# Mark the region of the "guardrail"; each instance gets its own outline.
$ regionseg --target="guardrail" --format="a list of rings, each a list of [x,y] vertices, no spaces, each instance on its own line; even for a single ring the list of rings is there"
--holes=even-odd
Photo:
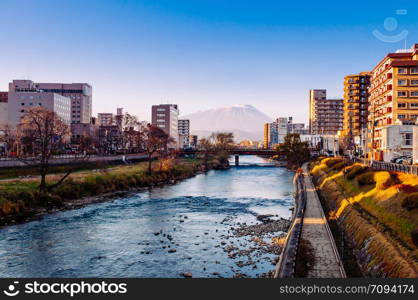
[[[275,270],[274,278],[291,278],[295,277],[295,272],[296,262],[303,222],[304,214],[306,206],[306,191],[305,186],[303,180],[303,174],[298,172],[295,176],[294,183],[296,187],[295,202],[296,207],[295,208],[293,216],[293,220],[284,244],[283,250],[278,263]]]
[[[393,171],[402,172],[415,175],[418,175],[418,165],[407,165],[395,163],[386,162],[378,161],[372,161],[367,159],[359,158],[351,158],[344,157],[344,159],[346,159],[352,162],[358,162],[368,166],[374,169],[381,170]]]

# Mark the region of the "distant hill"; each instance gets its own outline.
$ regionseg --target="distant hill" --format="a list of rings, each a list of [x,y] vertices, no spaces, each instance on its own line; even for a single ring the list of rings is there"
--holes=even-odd
[[[235,106],[206,110],[183,116],[180,118],[189,119],[192,134],[196,134],[200,137],[205,137],[216,131],[229,131],[234,133],[235,139],[237,142],[245,139],[256,140],[262,140],[263,136],[263,125],[268,122],[272,122],[272,118],[271,118],[253,106],[249,105],[233,105]]]

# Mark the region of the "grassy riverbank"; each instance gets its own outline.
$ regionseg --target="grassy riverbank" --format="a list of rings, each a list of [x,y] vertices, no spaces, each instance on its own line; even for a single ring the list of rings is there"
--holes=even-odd
[[[328,158],[313,163],[311,172],[315,180],[323,201],[327,209],[330,221],[336,221],[354,245],[354,251],[363,271],[370,276],[409,277],[417,275],[418,250],[414,231],[418,228],[418,207],[416,203],[418,187],[418,176],[397,172],[377,171],[360,164],[350,164],[338,158]]]
[[[119,191],[126,191],[137,188],[150,187],[167,183],[171,183],[188,178],[203,170],[203,166],[201,160],[195,159],[179,159],[175,160],[157,161],[153,164],[154,171],[150,174],[147,173],[147,162],[130,165],[125,165],[108,168],[81,171],[73,174],[62,184],[47,194],[40,194],[38,190],[39,178],[31,178],[4,180],[0,182],[0,225],[15,222],[23,221],[35,214],[70,206],[73,201],[76,202],[79,198],[92,197],[107,194]],[[55,174],[51,174],[46,177],[49,184],[54,184],[60,177]],[[220,163],[216,159],[210,161],[209,168],[220,168]],[[90,201],[84,201],[85,205]]]

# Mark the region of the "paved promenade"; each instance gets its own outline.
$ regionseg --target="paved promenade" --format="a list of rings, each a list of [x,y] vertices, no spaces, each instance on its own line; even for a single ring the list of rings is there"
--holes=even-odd
[[[307,164],[304,164],[303,168],[304,174],[304,180],[306,188],[307,198],[306,207],[302,230],[301,238],[307,240],[312,244],[315,260],[314,266],[308,273],[308,278],[339,278],[346,277],[340,258],[336,250],[335,243],[330,231],[321,205],[317,193],[307,170]]]

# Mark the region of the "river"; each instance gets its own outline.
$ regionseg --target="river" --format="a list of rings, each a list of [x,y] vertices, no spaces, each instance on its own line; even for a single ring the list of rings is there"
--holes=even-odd
[[[260,214],[272,214],[279,218],[290,218],[293,199],[292,173],[284,168],[254,166],[250,167],[243,166],[224,171],[211,171],[206,174],[200,174],[177,184],[155,188],[126,197],[77,209],[55,213],[27,223],[0,229],[0,277],[180,277],[183,272],[191,272],[194,277],[232,277],[239,272],[249,277],[259,277],[263,273],[275,269],[273,259],[278,256],[267,252],[258,251],[252,256],[238,256],[230,259],[225,247],[235,247],[239,250],[244,250],[255,246],[250,236],[233,236],[232,229],[244,224],[258,224],[256,216]],[[242,164],[249,163],[266,163],[262,158],[248,156],[239,158]],[[281,232],[264,236],[267,241]],[[252,259],[253,263],[242,267],[242,263]]]

